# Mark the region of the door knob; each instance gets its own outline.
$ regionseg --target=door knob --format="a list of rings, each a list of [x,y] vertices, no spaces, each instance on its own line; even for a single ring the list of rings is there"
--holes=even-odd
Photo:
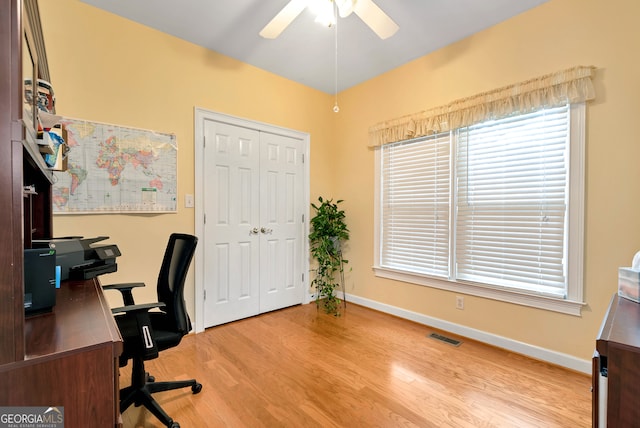
[[[268,234],[272,233],[273,230],[271,228],[267,228],[263,227],[259,230],[264,234]]]
[[[257,234],[261,231],[256,227],[254,227],[254,228],[250,230],[250,235],[253,234]]]

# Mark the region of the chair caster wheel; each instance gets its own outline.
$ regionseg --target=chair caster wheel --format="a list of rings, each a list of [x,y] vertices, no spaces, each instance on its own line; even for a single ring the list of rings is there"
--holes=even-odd
[[[201,392],[202,388],[202,384],[198,383],[191,387],[193,394],[197,394],[197,393]]]
[[[148,376],[147,381],[152,383],[155,382],[155,377],[153,376]]]
[[[179,423],[175,422],[172,422],[169,426],[169,428],[180,428],[180,427]]]

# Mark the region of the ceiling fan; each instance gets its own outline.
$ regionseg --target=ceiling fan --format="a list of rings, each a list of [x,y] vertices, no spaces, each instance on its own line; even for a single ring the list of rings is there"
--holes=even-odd
[[[332,18],[333,16],[333,3],[335,2],[340,17],[344,18],[348,16],[353,12],[365,22],[382,40],[391,37],[399,28],[395,22],[371,0],[291,0],[259,33],[262,37],[272,39],[277,38],[295,18],[307,7],[311,7],[315,5],[319,5],[325,9],[329,8]]]

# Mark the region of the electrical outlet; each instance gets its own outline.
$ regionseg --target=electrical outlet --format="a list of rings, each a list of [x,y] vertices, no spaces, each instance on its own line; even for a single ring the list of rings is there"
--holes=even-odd
[[[464,297],[462,296],[456,296],[456,309],[463,310],[464,308]]]

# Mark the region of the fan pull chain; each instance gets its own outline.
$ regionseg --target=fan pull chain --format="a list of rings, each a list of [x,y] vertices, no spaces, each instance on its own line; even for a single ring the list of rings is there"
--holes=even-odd
[[[333,109],[333,113],[338,113],[340,109],[338,105],[338,21],[337,16],[338,12],[336,3],[334,1],[334,10],[336,18],[335,25],[335,34],[334,32],[335,38],[335,79],[334,83],[335,99],[335,103]]]

